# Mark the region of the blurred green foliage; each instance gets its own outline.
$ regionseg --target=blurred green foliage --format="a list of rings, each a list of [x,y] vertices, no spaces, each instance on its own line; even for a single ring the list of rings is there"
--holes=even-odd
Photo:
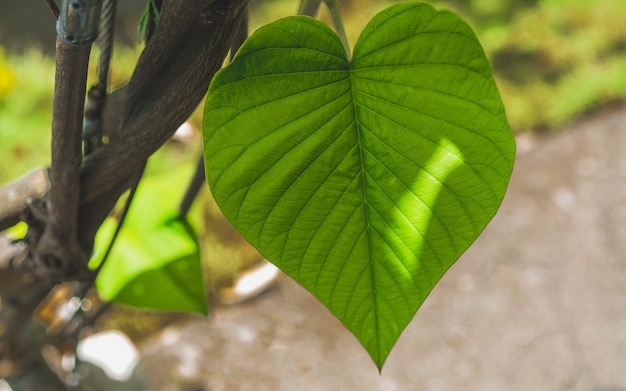
[[[515,132],[556,130],[586,113],[614,101],[623,101],[626,96],[626,24],[623,19],[626,14],[626,0],[432,0],[432,4],[439,8],[448,8],[462,15],[472,26],[483,45],[492,64],[495,76],[506,106],[510,123]],[[382,9],[401,0],[340,0],[350,41],[354,43],[363,27],[371,17]],[[298,2],[291,0],[256,0],[251,3],[261,24],[294,12]],[[324,10],[319,16],[326,19]]]
[[[12,70],[6,63],[6,59],[4,49],[0,46],[0,100],[2,100],[13,88],[15,84],[15,76]]]
[[[55,60],[51,57],[42,55],[40,50],[34,47],[25,49],[22,53],[8,53],[4,61],[0,56],[0,74],[4,80],[10,78],[11,88],[0,91],[0,154],[3,158],[0,167],[0,184],[11,181],[36,167],[48,165],[50,160],[50,134],[52,115],[52,101],[54,86]],[[116,88],[128,80],[140,51],[134,48],[119,47],[112,60],[111,84]],[[95,81],[98,55],[98,51],[95,47],[91,57],[89,75],[90,83]]]
[[[43,56],[39,50],[29,50],[18,56],[9,54],[4,65],[6,74],[10,72],[13,76],[13,86],[0,100],[0,155],[2,159],[0,166],[0,183],[6,182],[38,166],[48,165],[50,157],[50,130],[52,103],[52,94],[54,83],[54,60]]]
[[[626,1],[604,0],[584,0],[580,1],[554,0],[533,1],[491,0],[483,3],[510,3],[510,8],[502,7],[488,11],[482,6],[473,10],[469,17],[474,20],[477,32],[490,58],[507,110],[511,125],[518,130],[550,130],[557,129],[587,112],[613,101],[623,100],[626,95],[626,25],[623,20],[626,13]]]
[[[461,14],[474,28],[488,55],[507,110],[507,115],[513,129],[519,132],[558,129],[587,112],[613,101],[622,101],[626,96],[626,0],[434,0],[432,5],[451,9]],[[49,137],[54,76],[54,60],[41,55],[37,49],[27,49],[22,53],[7,53],[5,59],[0,60],[0,104],[0,155],[4,158],[0,170],[0,184],[13,179],[38,165],[46,165],[49,160]],[[375,13],[399,0],[341,0],[341,4],[349,39],[353,45],[365,24]],[[278,18],[291,15],[297,10],[297,0],[251,0],[251,29],[255,29]],[[117,46],[112,66],[112,84],[119,85],[129,78],[140,49]],[[93,52],[90,80],[94,81],[97,50]],[[325,10],[320,13],[321,19],[328,21]]]

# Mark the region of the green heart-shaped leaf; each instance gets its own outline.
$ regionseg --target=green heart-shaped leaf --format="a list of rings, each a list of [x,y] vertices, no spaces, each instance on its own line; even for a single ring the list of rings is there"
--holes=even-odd
[[[204,129],[207,175],[214,197],[228,219],[260,252],[322,301],[362,343],[380,369],[400,334],[440,278],[477,237],[500,206],[511,174],[516,147],[485,53],[469,26],[455,15],[417,2],[392,6],[376,16],[365,28],[354,50],[353,61],[348,61],[339,37],[323,23],[307,17],[292,17],[269,24],[252,35],[230,65],[216,75],[210,87],[205,109]]]

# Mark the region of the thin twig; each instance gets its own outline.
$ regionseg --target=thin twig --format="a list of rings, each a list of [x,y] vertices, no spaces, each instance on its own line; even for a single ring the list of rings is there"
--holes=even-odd
[[[46,0],[46,2],[48,6],[49,9],[53,15],[55,19],[58,19],[60,14],[60,11],[58,6],[55,2],[54,0]]]
[[[29,199],[36,199],[41,198],[46,194],[49,189],[49,183],[47,169],[40,168],[30,172],[15,181],[0,188],[0,231],[4,230],[18,223],[26,207],[26,201]]]
[[[201,154],[197,162],[196,168],[194,173],[181,202],[179,207],[179,211],[181,218],[185,218],[187,215],[194,201],[205,183],[205,171],[204,160],[202,154]]]
[[[130,208],[131,204],[134,199],[137,190],[142,177],[145,170],[146,165],[144,164],[136,178],[135,182],[131,188],[122,211],[115,231],[109,243],[109,245],[103,257],[94,274],[94,277],[100,272],[108,258],[124,223]]]

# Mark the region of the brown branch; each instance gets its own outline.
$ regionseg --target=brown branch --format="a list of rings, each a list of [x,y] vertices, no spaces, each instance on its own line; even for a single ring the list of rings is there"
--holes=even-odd
[[[130,82],[125,88],[125,112],[116,118],[107,113],[109,107],[105,107],[104,126],[107,133],[107,118],[115,118],[108,123],[119,126],[111,142],[86,158],[81,169],[81,205],[94,204],[97,197],[101,207],[112,208],[118,198],[132,183],[132,179],[147,159],[151,155],[172,136],[176,129],[188,118],[204,96],[212,77],[221,66],[237,30],[248,0],[221,0],[207,1],[199,0],[184,2],[164,1],[160,19],[154,33],[140,59]],[[107,215],[103,212],[96,219],[93,210],[90,217],[82,214],[79,223],[79,232],[85,232],[81,243],[88,244],[91,233]]]
[[[186,120],[202,99],[215,72],[220,68],[237,30],[248,0],[221,0],[207,1],[199,0],[183,2],[165,1],[155,35],[142,55],[131,82],[107,97],[103,114],[103,134],[112,141],[84,159],[81,168],[81,208],[79,212],[79,233],[95,230],[107,215],[121,194],[131,186],[133,178],[146,160],[174,133],[178,126]],[[27,207],[23,204],[6,212],[0,205],[0,230],[7,229]],[[28,179],[24,178],[19,185],[12,186],[28,187]],[[126,102],[133,108],[124,109]],[[88,251],[90,246],[82,246]]]
[[[56,47],[57,51],[52,127],[52,140],[50,176],[51,185],[47,205],[47,218],[45,231],[37,247],[36,260],[46,273],[58,274],[61,279],[67,277],[67,273],[74,274],[86,268],[87,254],[77,243],[77,233],[80,180],[79,171],[82,160],[82,129],[88,64],[91,45],[79,46],[70,45],[57,37]]]
[[[179,207],[179,212],[182,218],[186,217],[194,201],[202,188],[206,181],[204,161],[203,155],[201,154],[197,162],[196,168]],[[248,12],[246,8],[241,21],[231,44],[230,53],[230,59],[231,61],[248,36]]]
[[[47,295],[52,286],[40,280],[35,276],[24,271],[20,266],[27,249],[26,243],[22,242],[13,243],[1,234],[0,237],[0,295],[2,302],[0,309],[0,361],[12,363],[9,373],[0,373],[0,377],[8,376],[21,369],[21,365],[24,353],[30,350],[30,346],[37,343],[37,339],[32,337],[37,328],[33,328],[31,315],[39,304]]]
[[[108,144],[85,159],[81,172],[81,197],[85,202],[108,188],[115,187],[119,181],[133,175],[138,167],[167,140],[172,136],[178,126],[188,118],[205,94],[212,76],[221,67],[248,0],[196,0],[187,2],[165,1],[154,35],[143,52],[126,92],[126,109],[119,134]]]
[[[18,223],[25,209],[27,200],[41,198],[46,194],[49,188],[48,174],[46,169],[41,168],[33,171],[27,174],[15,181],[0,188],[0,231],[4,230]]]
[[[249,25],[249,12],[247,8],[246,8],[243,15],[235,35],[231,44],[229,61],[232,61],[236,53],[243,44],[249,35],[248,27]]]
[[[187,119],[203,97],[214,74],[221,66],[237,29],[248,0],[165,0],[154,34],[141,57],[130,83],[120,91],[107,98],[103,115],[103,132],[112,140],[85,159],[80,166],[80,193],[73,192],[79,187],[75,174],[80,161],[73,153],[54,169],[67,168],[51,174],[50,204],[52,208],[52,223],[61,232],[67,232],[65,223],[74,225],[78,206],[78,226],[68,227],[72,238],[78,231],[81,248],[89,253],[95,231],[110,211],[121,194],[131,186],[133,177],[146,161],[174,132],[179,125]],[[0,241],[0,247],[9,247],[9,251],[0,251],[0,274],[19,283],[3,291],[3,306],[0,310],[0,328],[5,328],[5,334],[0,333],[0,360],[18,360],[21,352],[40,347],[42,342],[29,337],[28,331],[33,311],[54,285],[29,272],[26,251],[46,253],[69,250],[56,248],[54,235],[28,235],[29,243],[15,245]],[[0,200],[11,200],[10,208],[0,202],[0,231],[13,223],[27,210],[26,195],[39,199],[47,189],[47,179],[42,179],[43,187],[30,183],[31,179],[27,177],[0,190]],[[74,109],[83,106],[78,100],[84,98],[84,86],[69,88],[81,91],[80,96],[63,108],[69,115],[67,130],[73,133],[60,142],[75,152],[77,143],[73,136],[80,122]],[[23,256],[19,264],[26,267],[16,269],[13,262],[2,262],[15,256]],[[73,65],[83,64],[84,54]],[[57,187],[64,182],[69,189]],[[74,73],[75,80],[83,78]],[[69,259],[73,264],[77,259]]]

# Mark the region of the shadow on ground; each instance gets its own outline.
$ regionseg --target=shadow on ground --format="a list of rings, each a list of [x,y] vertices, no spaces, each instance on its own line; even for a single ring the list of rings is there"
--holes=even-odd
[[[260,391],[301,390],[379,390],[383,391],[426,390],[566,390],[613,391],[626,389],[626,106],[606,111],[548,139],[521,138],[514,176],[501,210],[483,234],[438,285],[396,345],[380,375],[358,342],[324,307],[293,281],[283,278],[277,287],[256,299],[238,306],[218,308],[211,321],[192,320],[168,329],[144,345],[141,368],[160,390]]]

